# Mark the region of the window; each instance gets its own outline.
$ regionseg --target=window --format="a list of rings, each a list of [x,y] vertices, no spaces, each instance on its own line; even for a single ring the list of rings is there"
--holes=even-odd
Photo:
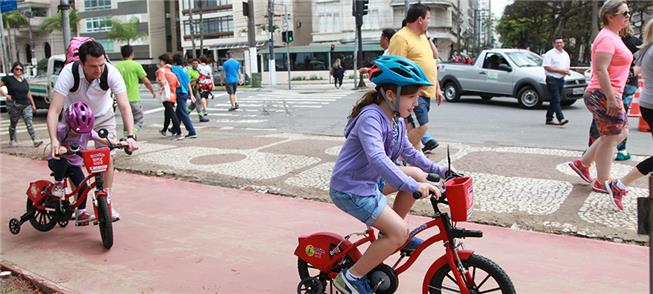
[[[110,9],[111,7],[111,0],[86,0],[84,1],[85,5],[85,10],[90,11],[95,10]]]
[[[86,31],[89,32],[100,32],[107,31],[111,30],[112,26],[110,17],[95,17],[93,18],[88,18],[84,21],[86,21]]]
[[[217,7],[221,6],[232,5],[233,0],[194,0],[193,3],[192,7],[196,9],[200,7],[204,8],[211,7]],[[183,0],[182,1],[183,10],[184,9],[188,9],[188,5],[191,1]]]
[[[323,12],[318,15],[319,27],[319,32],[322,33],[338,32],[341,31],[341,26],[340,17],[338,12]]]
[[[220,33],[224,32],[229,33],[233,32],[233,16],[223,16],[225,17],[209,18],[203,20],[203,27],[202,34]],[[191,30],[190,21],[186,20],[188,21],[184,21],[184,34],[190,36],[191,34]],[[200,21],[196,19],[193,20],[194,27],[194,31],[193,33],[197,35],[200,34]]]
[[[104,39],[95,40],[102,45],[105,51],[105,53],[111,53],[115,52],[114,49],[114,44],[112,40]]]

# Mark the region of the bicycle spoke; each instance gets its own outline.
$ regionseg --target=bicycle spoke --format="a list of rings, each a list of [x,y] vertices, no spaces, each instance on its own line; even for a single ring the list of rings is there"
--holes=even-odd
[[[479,293],[479,294],[484,293],[488,293],[496,291],[501,291],[501,287],[497,287],[497,288],[492,289],[480,292]]]
[[[475,280],[476,269],[478,268],[474,267],[473,270],[472,277],[472,281],[476,281]]]
[[[457,282],[454,277],[453,277],[449,274],[447,274],[447,277],[455,284],[457,284]]]
[[[491,277],[489,273],[487,276],[487,277],[484,278],[480,284],[478,284],[477,289],[481,288],[484,283]]]
[[[452,293],[461,293],[461,291],[443,286],[440,288],[435,287],[431,286],[429,286],[429,289],[440,290],[440,291],[445,290]]]

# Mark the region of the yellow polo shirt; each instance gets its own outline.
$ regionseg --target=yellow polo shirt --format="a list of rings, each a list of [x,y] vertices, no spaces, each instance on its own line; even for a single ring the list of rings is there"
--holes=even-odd
[[[434,86],[427,87],[423,87],[422,96],[430,98],[435,97],[435,86],[438,81],[437,76],[437,67],[429,41],[425,34],[417,35],[406,27],[401,29],[401,30],[394,34],[390,41],[388,49],[388,55],[392,55],[405,57],[413,61],[421,68],[428,80],[432,82]]]

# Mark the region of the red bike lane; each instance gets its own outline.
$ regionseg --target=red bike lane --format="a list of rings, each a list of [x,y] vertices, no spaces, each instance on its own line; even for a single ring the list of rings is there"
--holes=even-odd
[[[340,234],[364,231],[364,226],[328,203],[243,191],[174,180],[118,172],[112,198],[114,206],[120,211],[122,219],[114,224],[114,246],[108,251],[102,248],[98,226],[54,228],[46,233],[38,232],[28,223],[23,224],[20,234],[12,236],[8,229],[8,221],[24,212],[26,199],[25,192],[30,181],[48,178],[49,171],[45,162],[0,155],[1,250],[0,263],[23,269],[75,292],[84,293],[294,293],[298,282],[297,259],[293,254],[299,235],[320,231],[329,231]],[[483,230],[484,238],[464,240],[465,247],[496,262],[508,273],[519,293],[648,293],[648,248],[588,239],[531,232],[474,224],[460,224],[465,228]],[[438,243],[425,251],[412,268],[400,276],[399,293],[419,293],[424,273],[430,264],[445,252],[442,245]],[[408,220],[412,227],[424,223],[428,218],[411,216]]]

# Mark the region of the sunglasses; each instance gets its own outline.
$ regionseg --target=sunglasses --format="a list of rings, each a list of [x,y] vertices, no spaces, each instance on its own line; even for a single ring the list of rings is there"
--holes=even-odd
[[[625,17],[629,17],[631,15],[630,11],[625,11],[621,13],[616,13],[616,15],[620,15],[619,14],[624,16]]]
[[[23,71],[23,68],[15,68],[14,71]]]

